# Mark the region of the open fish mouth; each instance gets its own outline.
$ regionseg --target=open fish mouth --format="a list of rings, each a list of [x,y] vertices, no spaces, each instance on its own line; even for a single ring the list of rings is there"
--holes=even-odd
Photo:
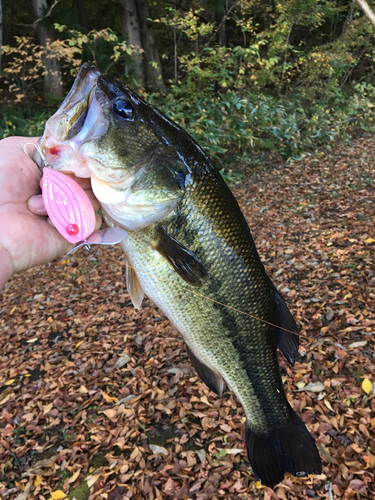
[[[80,70],[76,78],[70,91],[66,97],[58,111],[48,121],[48,126],[56,140],[63,142],[70,139],[76,135],[81,131],[94,95],[100,73],[94,65],[84,64]]]
[[[102,74],[94,65],[86,63],[81,68],[74,82],[72,87],[59,109],[47,122],[43,136],[39,139],[38,144],[42,155],[37,151],[33,159],[42,168],[45,163],[52,166],[56,170],[66,173],[72,173],[79,177],[88,178],[93,174],[80,150],[83,143],[99,138],[108,130],[109,122],[104,111],[105,105],[105,97],[102,91],[99,92],[99,100],[97,96],[98,81]]]

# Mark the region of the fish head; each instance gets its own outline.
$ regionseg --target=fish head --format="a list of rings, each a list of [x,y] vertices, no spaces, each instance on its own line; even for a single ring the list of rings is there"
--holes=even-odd
[[[46,163],[54,169],[67,174],[72,173],[79,177],[91,178],[92,188],[101,205],[107,221],[131,231],[139,229],[164,218],[172,212],[183,198],[188,167],[186,162],[171,139],[171,122],[122,83],[100,73],[94,65],[85,64],[81,69],[69,93],[59,109],[47,122],[43,136],[38,142]],[[38,153],[34,159],[41,165],[43,160]]]

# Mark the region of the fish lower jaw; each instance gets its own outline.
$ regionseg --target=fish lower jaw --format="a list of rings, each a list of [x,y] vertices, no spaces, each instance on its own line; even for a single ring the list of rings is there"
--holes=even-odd
[[[70,141],[63,143],[55,139],[53,136],[47,133],[40,139],[40,146],[44,156],[46,164],[55,170],[65,174],[73,174],[78,177],[83,178],[90,178],[92,174],[87,161],[81,153],[79,149],[73,146]],[[42,168],[44,166],[41,161],[41,160],[37,162]]]
[[[107,204],[102,202],[100,196],[94,189],[94,193],[100,201],[102,208],[113,224],[130,231],[135,231],[146,227],[156,222],[165,218],[176,206],[179,203],[180,199],[176,199],[168,200],[163,203],[158,203],[154,205],[132,205],[125,203],[113,204]]]

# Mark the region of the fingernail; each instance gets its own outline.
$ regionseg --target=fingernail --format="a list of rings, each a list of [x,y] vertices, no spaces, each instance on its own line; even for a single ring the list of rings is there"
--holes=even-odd
[[[35,195],[31,197],[30,197],[28,201],[28,206],[29,210],[36,214],[42,215],[46,215],[46,212],[45,207],[43,201],[42,195]]]

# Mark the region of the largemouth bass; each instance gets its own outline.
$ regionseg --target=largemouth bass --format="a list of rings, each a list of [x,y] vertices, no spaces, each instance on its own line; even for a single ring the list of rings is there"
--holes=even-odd
[[[127,261],[127,285],[134,305],[140,308],[144,292],[163,311],[183,336],[189,357],[197,372],[210,389],[220,396],[226,383],[242,404],[246,415],[246,441],[249,461],[257,478],[265,485],[273,486],[282,480],[286,471],[298,476],[322,472],[321,461],[313,439],[288,402],[284,392],[278,364],[277,347],[293,365],[298,349],[298,336],[296,324],[284,301],[268,276],[261,262],[248,226],[233,195],[204,152],[186,132],[124,85],[100,73],[94,66],[85,64],[82,68],[71,90],[59,110],[48,121],[40,144],[47,162],[56,170],[91,178],[92,188],[102,207],[103,215],[108,225],[126,229],[130,233],[122,245]]]

